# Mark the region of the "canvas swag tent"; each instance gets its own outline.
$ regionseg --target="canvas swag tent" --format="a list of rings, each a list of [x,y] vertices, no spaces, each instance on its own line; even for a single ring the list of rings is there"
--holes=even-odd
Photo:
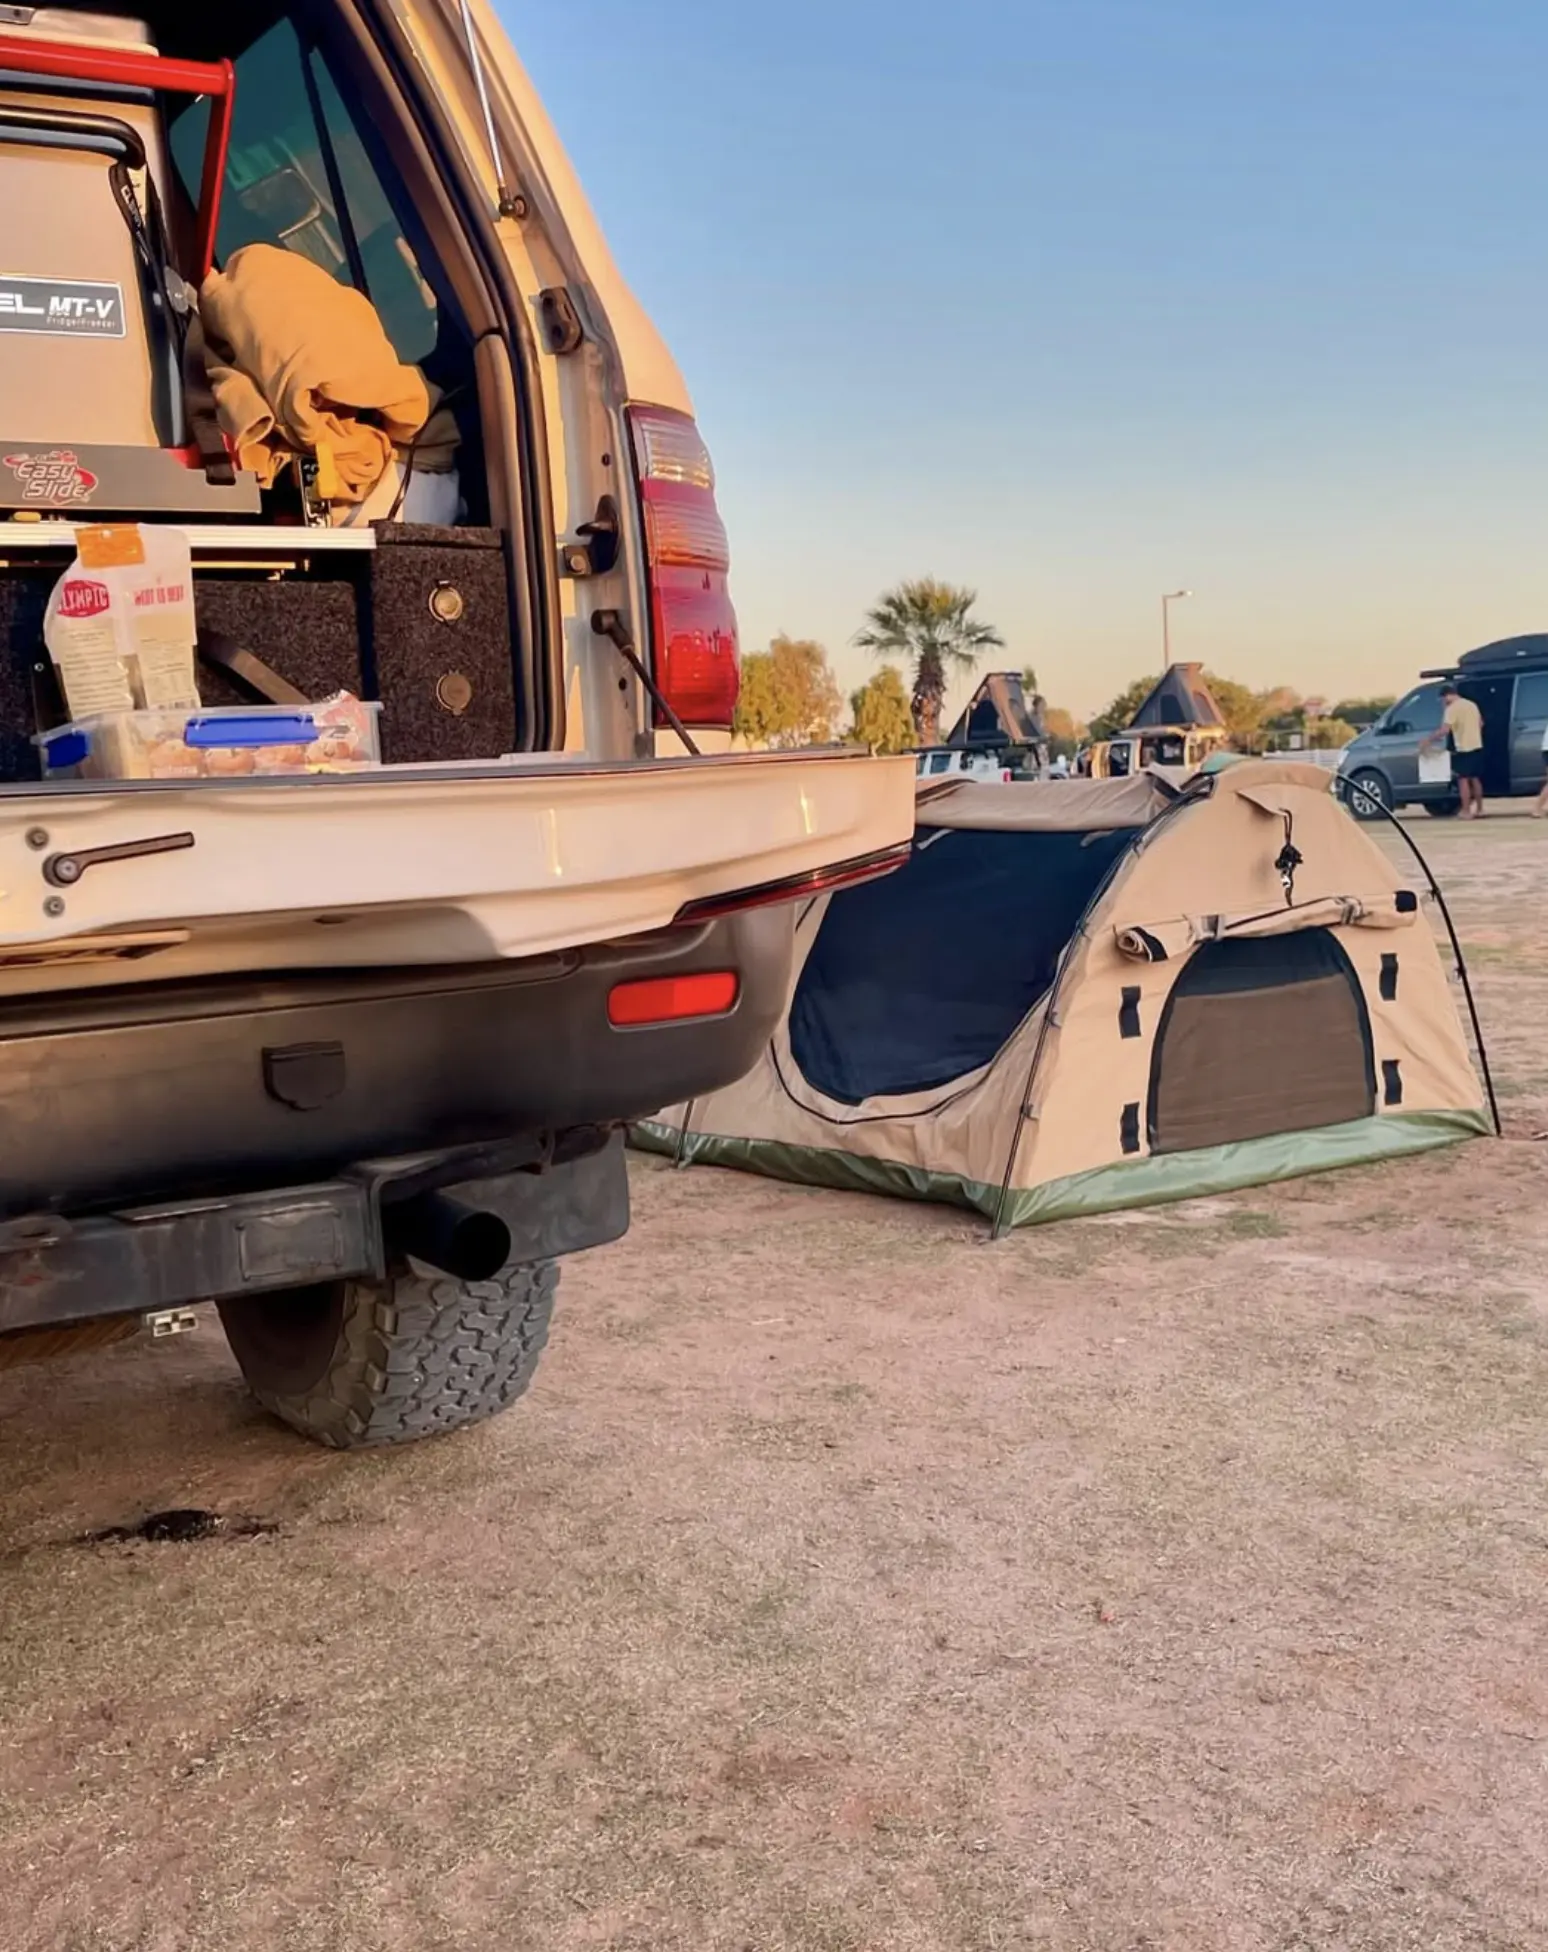
[[[812,902],[798,920],[796,972],[789,1010],[750,1077],[710,1098],[668,1109],[636,1131],[637,1143],[677,1157],[811,1183],[957,1202],[1011,1226],[1213,1193],[1441,1146],[1490,1129],[1445,970],[1419,899],[1373,839],[1344,810],[1325,771],[1294,763],[1244,761],[1178,794],[1155,777],[991,787],[965,782],[922,793],[911,862],[891,877]]]

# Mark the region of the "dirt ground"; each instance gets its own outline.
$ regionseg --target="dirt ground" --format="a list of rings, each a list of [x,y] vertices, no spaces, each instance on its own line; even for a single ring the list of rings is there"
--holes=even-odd
[[[345,1459],[306,1449],[246,1399],[217,1331],[0,1378],[0,1943],[11,1952],[665,1952],[1520,1952],[1548,1945],[1548,1209],[1548,831],[1518,817],[1415,828],[1455,896],[1497,1062],[1509,1141],[1182,1208],[1026,1233],[994,1248],[965,1216],[636,1161],[633,1235],[567,1272],[556,1339],[532,1397],[499,1425],[407,1453]],[[273,1533],[184,1544],[74,1544],[80,1535],[185,1504],[271,1521]]]

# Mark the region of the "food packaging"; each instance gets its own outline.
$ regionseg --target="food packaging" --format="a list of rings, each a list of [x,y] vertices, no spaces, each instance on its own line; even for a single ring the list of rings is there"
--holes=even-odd
[[[190,547],[183,531],[159,526],[117,525],[80,529],[75,559],[51,594],[43,631],[71,718],[77,721],[147,709],[196,710],[200,704],[195,665],[196,626]]]
[[[355,771],[380,765],[379,705],[342,692],[323,704],[186,710],[145,710],[109,713],[81,719],[39,736],[47,775],[110,779],[215,780]]]

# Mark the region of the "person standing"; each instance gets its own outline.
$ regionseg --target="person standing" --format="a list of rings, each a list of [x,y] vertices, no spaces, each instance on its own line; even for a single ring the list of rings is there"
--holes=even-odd
[[[1462,696],[1455,682],[1448,682],[1440,689],[1444,710],[1442,727],[1420,740],[1420,751],[1426,750],[1448,739],[1451,747],[1453,775],[1457,783],[1463,818],[1479,818],[1483,810],[1483,780],[1484,734],[1482,714],[1475,702]]]
[[[1545,723],[1541,740],[1542,755],[1545,773],[1544,783],[1539,792],[1534,808],[1534,817],[1541,818],[1548,813],[1548,723]]]

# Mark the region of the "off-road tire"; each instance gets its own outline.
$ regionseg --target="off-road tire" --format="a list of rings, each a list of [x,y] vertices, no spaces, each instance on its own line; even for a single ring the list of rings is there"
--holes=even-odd
[[[248,1384],[262,1406],[304,1436],[335,1449],[361,1449],[405,1443],[467,1427],[504,1411],[526,1392],[547,1341],[559,1276],[556,1263],[512,1266],[489,1282],[468,1283],[403,1267],[384,1283],[347,1282],[218,1304],[227,1339]]]

